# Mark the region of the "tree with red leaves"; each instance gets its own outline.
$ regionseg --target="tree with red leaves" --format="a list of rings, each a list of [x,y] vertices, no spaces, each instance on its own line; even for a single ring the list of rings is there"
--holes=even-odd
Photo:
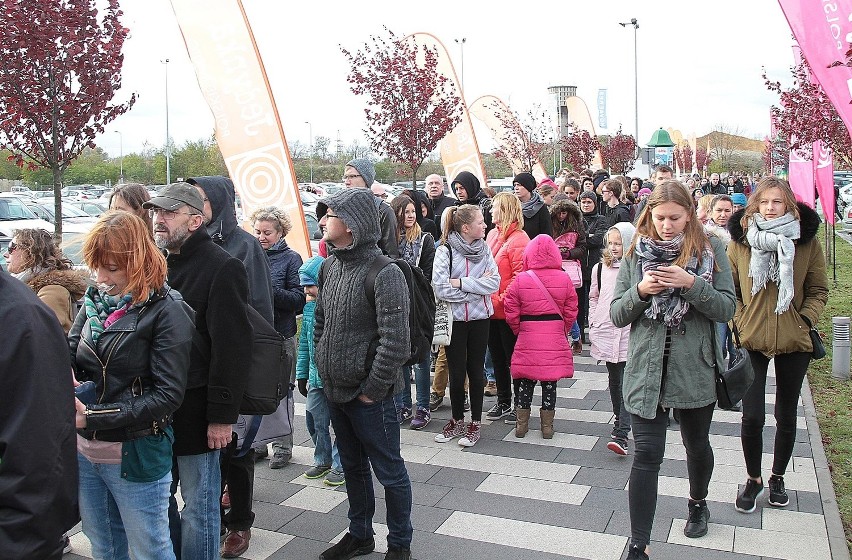
[[[703,147],[697,147],[695,153],[695,162],[697,171],[701,174],[705,174],[709,166],[713,159],[710,153],[708,153],[707,149]]]
[[[510,165],[515,172],[520,165],[520,171],[532,173],[535,167],[553,156],[554,128],[546,111],[538,104],[528,111],[524,118],[514,111],[510,111],[495,102],[493,107],[502,127],[502,136],[496,138],[500,147],[494,151],[494,156]]]
[[[608,137],[601,136],[600,151],[603,167],[609,169],[611,173],[618,174],[626,174],[634,168],[637,144],[632,135],[624,135],[619,128],[615,136]]]
[[[691,173],[693,164],[693,153],[691,147],[688,142],[684,142],[674,149],[674,156],[676,164],[681,174],[686,174]]]
[[[780,83],[769,80],[764,70],[763,76],[767,89],[779,95],[780,107],[773,106],[770,110],[771,118],[775,121],[778,133],[789,145],[789,150],[797,150],[808,158],[811,154],[813,143],[819,139],[832,150],[836,162],[847,168],[852,166],[852,141],[848,130],[821,86],[812,82],[810,78],[811,70],[804,59],[801,63],[791,68],[794,84],[788,89],[782,89]]]
[[[560,148],[567,163],[571,166],[573,170],[578,171],[588,168],[594,158],[595,154],[601,147],[600,143],[597,137],[592,136],[588,131],[577,128],[575,124],[571,123],[568,127],[570,132],[560,140]]]
[[[85,147],[95,148],[94,138],[104,131],[106,125],[128,110],[135,103],[135,94],[124,104],[112,104],[112,99],[121,86],[122,48],[129,31],[120,24],[121,11],[116,0],[99,1],[95,0],[5,0],[3,4],[3,16],[0,22],[0,147],[12,151],[11,159],[21,166],[50,168],[53,176],[56,215],[61,217],[61,190],[64,171]],[[62,221],[56,219],[55,236],[61,239]]]
[[[351,68],[347,79],[354,94],[368,96],[368,105],[365,111],[367,126],[365,130],[371,149],[406,165],[412,176],[412,184],[416,185],[417,172],[425,160],[440,142],[461,120],[461,101],[450,79],[437,71],[438,61],[438,50],[415,45],[413,41],[399,38],[385,26],[387,37],[370,36],[370,41],[354,53],[340,47]]]

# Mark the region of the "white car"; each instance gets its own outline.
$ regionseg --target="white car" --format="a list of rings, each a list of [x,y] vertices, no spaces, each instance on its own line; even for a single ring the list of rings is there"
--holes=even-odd
[[[50,223],[37,217],[34,213],[25,206],[20,198],[9,196],[0,197],[0,236],[8,237],[12,237],[15,230],[30,228],[40,228],[49,231],[54,231],[54,226]]]

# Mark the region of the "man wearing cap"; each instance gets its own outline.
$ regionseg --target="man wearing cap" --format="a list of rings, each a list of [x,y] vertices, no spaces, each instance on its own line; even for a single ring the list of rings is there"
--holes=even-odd
[[[523,229],[531,239],[540,234],[552,235],[552,226],[549,209],[536,191],[536,181],[533,175],[524,171],[513,178],[513,187],[515,195],[521,200],[524,225]]]
[[[185,180],[194,186],[203,200],[204,224],[211,239],[231,256],[239,259],[245,267],[249,284],[249,303],[270,325],[274,325],[273,291],[268,260],[262,247],[257,239],[238,225],[236,215],[234,186],[232,180],[223,176],[201,176]],[[223,526],[227,529],[221,552],[226,557],[238,557],[248,549],[255,514],[252,510],[254,471],[255,462],[258,456],[265,456],[267,451],[265,445],[259,454],[253,450],[240,457],[235,457],[236,443],[236,437],[222,453],[220,464],[222,481],[228,484],[229,511],[222,515]],[[272,443],[273,455],[269,468],[281,468],[288,463],[292,455],[292,434]],[[295,383],[295,369],[292,370],[290,383]],[[281,406],[289,406],[287,401]]]
[[[170,528],[177,558],[211,560],[219,557],[220,516],[219,503],[221,478],[219,459],[220,451],[228,446],[232,439],[232,424],[236,422],[245,385],[244,369],[251,352],[251,328],[246,311],[248,303],[248,279],[243,263],[215,244],[204,226],[204,201],[195,186],[182,182],[169,185],[144,205],[152,215],[154,238],[157,246],[166,251],[169,285],[179,291],[195,312],[196,340],[193,345],[184,401],[174,415],[174,460],[172,496],[170,506]],[[174,496],[178,482],[185,505],[179,516]]]
[[[384,254],[394,258],[399,257],[396,217],[391,207],[380,198],[374,197],[375,209],[378,213],[381,231],[378,246]],[[372,161],[366,158],[357,158],[348,162],[344,169],[343,182],[347,188],[354,188],[371,189],[375,180],[375,169]],[[317,217],[322,218],[319,212]]]
[[[412,535],[411,514],[412,497],[410,480],[400,453],[400,432],[393,397],[405,384],[402,367],[410,353],[408,292],[402,271],[394,264],[386,265],[378,272],[373,302],[369,301],[364,288],[367,274],[374,260],[382,254],[377,245],[380,232],[373,195],[365,189],[347,189],[319,201],[318,208],[330,255],[320,272],[320,288],[315,310],[314,329],[315,362],[328,403],[340,458],[345,475],[349,509],[349,530],[340,541],[320,555],[320,560],[344,560],[372,552],[375,547],[372,520],[376,507],[370,466],[385,490],[388,551],[384,560],[409,560]]]

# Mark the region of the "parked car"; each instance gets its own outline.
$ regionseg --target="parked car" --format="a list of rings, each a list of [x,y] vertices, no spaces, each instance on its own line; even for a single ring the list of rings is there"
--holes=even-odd
[[[32,197],[38,201],[42,201],[45,199],[54,199],[54,192],[51,188],[50,190],[44,190],[32,191]]]
[[[18,229],[31,228],[41,228],[52,232],[54,228],[51,223],[37,217],[32,211],[27,208],[22,200],[14,196],[0,196],[0,237],[12,237],[14,231]]]
[[[106,204],[102,204],[96,201],[83,200],[83,201],[68,202],[67,205],[78,209],[93,217],[98,217],[107,210]],[[66,204],[63,204],[63,208],[65,208]]]
[[[63,211],[62,225],[64,231],[71,233],[85,233],[91,230],[98,219],[78,208],[74,207],[72,203],[63,203],[62,207]],[[55,225],[55,218],[54,205],[51,203],[33,203],[25,203],[31,211],[39,217],[48,222]]]

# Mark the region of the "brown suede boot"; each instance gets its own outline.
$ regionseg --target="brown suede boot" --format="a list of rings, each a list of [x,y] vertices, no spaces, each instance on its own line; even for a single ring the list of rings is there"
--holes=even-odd
[[[555,414],[555,410],[549,410],[541,409],[540,414],[541,430],[543,439],[552,439],[554,434],[553,423]]]
[[[523,438],[527,434],[529,427],[529,422],[531,410],[529,409],[523,409],[517,408],[516,410],[517,418],[515,434],[515,438]]]

